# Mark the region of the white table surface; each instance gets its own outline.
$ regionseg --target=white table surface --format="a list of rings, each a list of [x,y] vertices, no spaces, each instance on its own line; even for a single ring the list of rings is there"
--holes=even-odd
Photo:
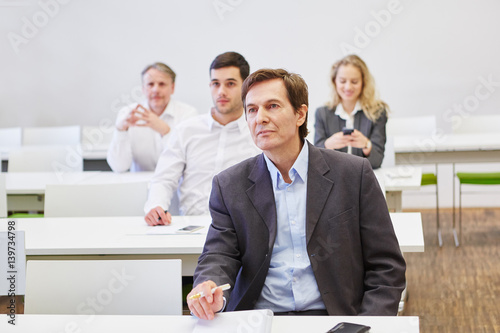
[[[496,162],[500,161],[500,133],[477,133],[473,134],[445,134],[433,137],[417,136],[394,136],[394,147],[396,158],[396,164],[448,163],[467,163],[490,162]]]
[[[40,195],[45,193],[46,184],[98,184],[143,181],[149,181],[154,173],[152,172],[133,172],[115,173],[111,171],[84,171],[82,172],[63,172],[59,173],[55,172],[9,172],[5,173],[6,179],[6,190],[7,194],[26,195],[31,195],[33,194]]]
[[[106,160],[107,156],[108,146],[110,145],[96,145],[98,146],[83,147],[82,155],[83,159],[88,160]],[[16,149],[20,147],[12,147],[0,146],[0,159],[3,161],[8,161],[9,157],[9,154],[12,149]]]
[[[94,146],[89,149],[85,147],[84,148],[82,154],[83,159],[86,160],[106,160],[107,157],[108,145],[100,145],[98,146]]]
[[[374,170],[375,175],[379,181],[383,186],[386,192],[408,190],[416,190],[420,189],[421,185],[422,173],[422,168],[418,166],[397,166],[395,167],[385,168],[381,168]]]
[[[462,151],[485,150],[500,150],[500,134],[496,133],[476,133],[472,134],[445,134],[433,137],[421,136],[394,136],[394,149],[396,153],[401,152],[428,151],[426,152],[441,151]]]
[[[198,319],[191,316],[150,316],[102,315],[93,316],[81,315],[16,315],[16,326],[8,324],[6,315],[0,322],[0,331],[9,333],[28,332],[46,333],[61,332],[101,333],[120,332],[140,332],[157,333],[174,332],[179,333],[192,332],[196,325]],[[272,319],[272,332],[325,332],[340,322],[352,322],[367,325],[371,327],[370,333],[419,333],[419,318],[412,316],[377,317],[369,316],[275,316]],[[247,332],[241,328],[240,332]]]
[[[96,217],[74,218],[33,218],[17,219],[16,230],[24,230],[27,259],[45,259],[52,257],[73,256],[75,260],[83,256],[93,256],[92,259],[98,259],[98,256],[106,255],[114,259],[121,256],[143,258],[175,258],[183,260],[183,275],[192,275],[196,266],[198,257],[202,251],[209,225],[211,221],[210,216],[173,216],[173,228],[190,224],[207,226],[196,234],[176,234],[172,235],[162,234],[153,235],[145,233],[159,229],[147,226],[142,216],[137,217]],[[420,213],[391,213],[391,217],[395,231],[402,252],[424,252],[424,240]],[[0,231],[7,230],[7,219],[0,219]]]
[[[388,168],[381,168],[374,170],[376,176],[381,188],[384,193],[389,210],[398,212],[402,212],[402,190],[419,190],[421,186],[422,168],[417,166],[409,165],[402,165]]]

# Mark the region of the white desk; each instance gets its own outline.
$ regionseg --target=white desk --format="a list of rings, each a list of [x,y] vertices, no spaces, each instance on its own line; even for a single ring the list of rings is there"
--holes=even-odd
[[[117,173],[106,171],[85,171],[83,172],[66,172],[62,173],[52,172],[11,172],[5,173],[6,177],[6,190],[7,194],[35,194],[40,195],[45,193],[46,184],[102,184],[109,183],[149,181],[154,173],[152,172],[133,172]]]
[[[9,333],[32,332],[44,333],[63,332],[99,333],[120,332],[136,332],[161,333],[170,332],[183,333],[192,332],[196,325],[198,319],[191,316],[153,316],[99,315],[95,316],[77,315],[16,315],[16,327],[7,323],[8,318],[6,315],[0,322],[0,331]],[[419,317],[387,317],[321,316],[273,316],[272,321],[272,332],[282,333],[287,332],[325,332],[340,322],[353,322],[371,326],[370,333],[419,333]],[[241,328],[240,332],[247,332]]]
[[[385,168],[381,168],[374,170],[376,176],[382,189],[385,193],[387,204],[389,209],[398,212],[402,212],[402,190],[419,190],[421,186],[422,168],[417,166],[396,166],[398,167]]]
[[[188,276],[193,275],[198,258],[202,251],[208,228],[204,228],[202,233],[198,234],[176,235],[146,235],[157,227],[148,227],[141,217],[106,217],[84,218],[37,218],[17,219],[16,230],[25,230],[26,255],[28,260],[41,259],[131,259],[160,258],[169,259],[174,258],[183,260],[183,275]],[[424,252],[424,240],[420,213],[391,213],[394,228],[399,241],[402,252]],[[210,216],[173,216],[173,223],[203,225],[208,227],[211,222]],[[6,230],[7,219],[0,219],[0,231]]]
[[[102,145],[83,146],[82,157],[87,160],[106,160],[107,156],[107,152],[109,148],[109,144],[100,144]]]
[[[467,163],[490,162],[500,162],[500,134],[496,133],[487,133],[485,134],[445,134],[441,136],[432,137],[418,136],[398,136],[394,137],[394,147],[396,164],[425,164],[448,163]]]
[[[500,133],[476,133],[472,134],[445,134],[441,136],[432,137],[414,136],[398,136],[394,137],[394,147],[396,164],[401,165],[432,164],[448,163],[453,165],[452,178],[453,210],[453,233],[456,246],[460,245],[459,244],[455,226],[455,163],[469,163],[500,162]]]
[[[5,173],[6,179],[6,190],[8,198],[8,202],[7,206],[9,210],[17,210],[21,211],[30,210],[35,210],[42,211],[44,208],[44,197],[45,189],[47,184],[96,184],[117,183],[130,182],[149,181],[153,175],[153,172],[117,173],[109,171],[86,171],[82,172],[9,172]]]
[[[82,156],[84,165],[84,170],[89,170],[85,167],[91,167],[91,170],[105,170],[109,172],[110,168],[106,160],[107,156],[108,144],[102,144],[104,145],[87,146],[83,146]],[[9,152],[14,148],[8,147],[0,146],[0,157],[2,164],[2,170],[7,172],[7,168],[9,157]]]

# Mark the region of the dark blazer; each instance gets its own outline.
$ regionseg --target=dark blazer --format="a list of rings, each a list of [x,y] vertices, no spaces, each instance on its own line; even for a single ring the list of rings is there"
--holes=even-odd
[[[376,122],[373,122],[367,118],[363,112],[357,112],[354,117],[354,128],[363,133],[372,143],[372,149],[369,156],[366,157],[370,162],[371,166],[375,169],[381,166],[384,156],[386,137],[387,112],[383,112]],[[346,121],[335,114],[335,108],[331,108],[324,106],[316,109],[315,126],[315,136],[314,143],[316,147],[325,148],[325,141],[332,135],[342,130],[345,125]],[[362,149],[352,147],[352,154],[364,157]],[[347,152],[347,146],[338,151]]]
[[[331,315],[396,315],[401,293],[405,285],[405,263],[400,251],[384,197],[369,164],[365,159],[331,150],[319,149],[308,143],[309,147],[309,158],[306,212],[306,233],[307,249],[314,274],[327,311]],[[237,164],[214,177],[210,201],[212,220],[204,248],[195,271],[195,285],[210,279],[217,284],[229,283],[235,288],[224,293],[228,301],[226,311],[253,309],[263,287],[270,263],[276,232],[277,216],[271,178],[262,154]]]

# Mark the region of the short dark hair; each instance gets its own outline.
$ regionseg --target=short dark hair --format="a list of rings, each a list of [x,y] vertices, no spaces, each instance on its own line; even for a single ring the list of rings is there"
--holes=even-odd
[[[156,62],[152,64],[147,66],[146,67],[142,72],[141,75],[142,78],[146,73],[146,72],[152,68],[153,68],[164,73],[168,75],[172,78],[172,82],[175,83],[176,74],[175,73],[170,67],[163,63],[159,62]]]
[[[242,88],[242,99],[245,111],[246,113],[246,96],[253,85],[257,83],[275,79],[279,79],[282,80],[287,91],[287,96],[289,101],[296,112],[297,112],[302,105],[308,106],[308,87],[303,78],[299,74],[291,73],[283,69],[261,69],[251,74],[243,83]],[[308,133],[307,124],[307,112],[306,114],[306,118],[304,123],[299,128],[299,137],[304,140]]]
[[[239,68],[241,78],[244,80],[247,78],[250,72],[250,68],[248,63],[244,57],[240,54],[236,52],[226,52],[219,55],[215,58],[211,64],[210,69],[210,73],[212,69],[218,69],[228,67],[235,67]]]

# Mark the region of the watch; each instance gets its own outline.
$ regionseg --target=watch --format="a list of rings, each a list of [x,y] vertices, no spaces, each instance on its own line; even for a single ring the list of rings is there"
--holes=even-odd
[[[372,148],[372,144],[371,140],[368,139],[367,143],[366,144],[365,149],[370,149]]]

